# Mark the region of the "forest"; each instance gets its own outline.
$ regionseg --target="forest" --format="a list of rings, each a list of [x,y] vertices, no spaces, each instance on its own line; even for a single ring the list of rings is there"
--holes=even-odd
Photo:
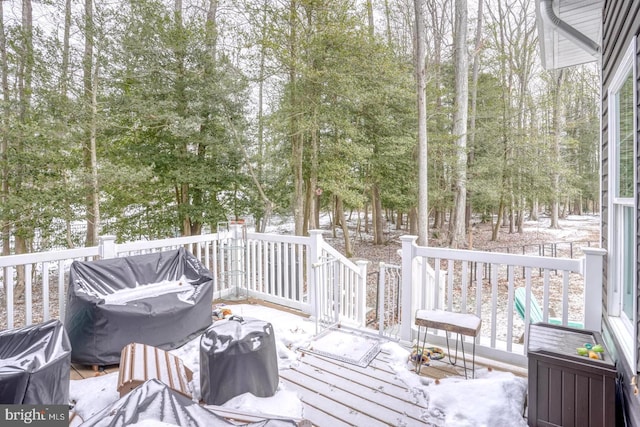
[[[94,246],[100,235],[116,235],[119,242],[215,232],[219,222],[248,219],[262,232],[272,216],[292,216],[298,236],[318,227],[320,212],[329,212],[349,243],[349,231],[342,219],[352,211],[363,215],[362,227],[373,234],[374,243],[381,244],[388,220],[414,235],[448,236],[452,247],[463,246],[464,234],[475,221],[491,222],[495,241],[502,232],[518,233],[525,219],[550,214],[552,228],[564,214],[599,211],[599,76],[596,63],[555,71],[541,69],[533,0],[161,0],[0,0],[0,223],[3,255],[59,248]]]

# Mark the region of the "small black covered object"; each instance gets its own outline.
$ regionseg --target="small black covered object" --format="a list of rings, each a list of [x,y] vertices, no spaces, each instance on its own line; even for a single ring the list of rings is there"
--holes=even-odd
[[[213,295],[213,276],[193,255],[184,249],[175,250],[125,257],[84,262],[74,261],[70,268],[65,321],[65,325],[72,347],[72,362],[90,365],[107,365],[119,363],[122,348],[133,341],[167,350],[178,347],[191,339],[211,324],[211,303]]]
[[[0,404],[68,404],[69,396],[69,384],[71,360],[71,348],[69,340],[62,323],[57,319],[25,327],[0,331]]]
[[[81,427],[121,427],[146,422],[146,425],[160,424],[165,425],[170,424],[188,427],[239,427],[238,423],[232,423],[217,415],[193,401],[171,390],[168,386],[156,379],[147,381],[117,401],[103,409],[84,422]],[[293,427],[297,425],[295,421],[287,419],[268,419],[247,424],[244,426],[259,427]]]
[[[200,378],[202,399],[208,404],[219,405],[236,396],[248,392],[258,397],[269,397],[275,394],[279,380],[274,332],[271,324],[257,319],[233,316],[228,319],[219,321],[210,326],[202,335],[200,343]]]

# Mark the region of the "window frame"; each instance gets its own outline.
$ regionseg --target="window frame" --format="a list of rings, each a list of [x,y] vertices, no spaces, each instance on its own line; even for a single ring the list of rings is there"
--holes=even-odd
[[[633,37],[610,83],[608,91],[608,178],[608,231],[609,253],[607,289],[609,322],[612,326],[613,332],[629,365],[638,370],[638,346],[636,341],[638,336],[637,277],[637,255],[636,244],[637,234],[638,170],[637,154],[638,133],[637,124],[638,116],[637,105],[638,97],[636,37]],[[629,77],[632,77],[633,97],[632,107],[633,120],[633,193],[632,197],[618,197],[618,189],[620,164],[618,152],[619,122],[619,112],[617,97]],[[625,266],[622,262],[624,239],[622,234],[624,219],[624,210],[631,207],[633,212],[631,224],[633,229],[631,251],[632,275],[632,318],[628,318],[623,309],[624,290],[620,279],[624,272]]]

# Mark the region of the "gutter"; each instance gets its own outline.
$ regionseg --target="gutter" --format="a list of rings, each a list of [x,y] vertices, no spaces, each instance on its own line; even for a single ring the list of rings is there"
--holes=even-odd
[[[544,23],[555,29],[564,36],[572,41],[577,45],[588,53],[595,57],[599,56],[600,50],[600,45],[558,17],[553,10],[553,0],[540,0],[539,4],[540,8],[540,15]]]

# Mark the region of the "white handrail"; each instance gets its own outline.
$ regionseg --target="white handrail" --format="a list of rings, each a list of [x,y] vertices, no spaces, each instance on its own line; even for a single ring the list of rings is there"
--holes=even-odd
[[[427,291],[435,293],[430,300],[440,302],[439,292],[444,290],[446,301],[441,308],[445,310],[476,314],[483,319],[483,328],[478,341],[480,354],[510,363],[522,364],[526,363],[527,334],[531,296],[535,293],[542,296],[544,307],[543,320],[549,320],[550,293],[552,286],[560,296],[561,324],[568,325],[572,307],[581,310],[583,325],[600,325],[599,312],[592,313],[584,308],[588,305],[592,310],[601,300],[602,261],[605,251],[599,249],[585,250],[585,259],[558,258],[416,246],[416,236],[402,236],[402,291],[403,307],[411,307],[401,313],[401,339],[410,342],[415,335],[414,320],[416,299]],[[524,322],[516,314],[514,293],[515,287],[524,287],[527,298],[525,305]],[[524,346],[516,342],[519,337],[512,332],[518,323],[524,330]],[[419,281],[416,285],[416,277],[431,277],[435,278],[435,286],[427,285],[427,281]],[[435,275],[427,274],[423,269],[434,265]],[[446,272],[446,283],[442,283],[441,268]],[[437,336],[432,338],[436,344],[440,341]],[[580,290],[576,289],[576,282],[582,285]],[[581,299],[576,300],[576,292],[580,293]]]

